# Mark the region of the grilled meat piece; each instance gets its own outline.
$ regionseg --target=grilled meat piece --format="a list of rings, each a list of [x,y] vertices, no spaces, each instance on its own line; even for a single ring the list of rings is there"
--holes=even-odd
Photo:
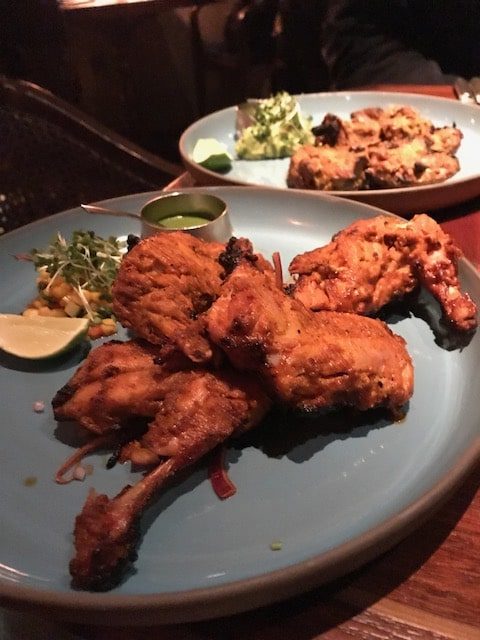
[[[312,410],[341,405],[348,405],[364,410],[378,406],[396,409],[409,399],[413,390],[413,367],[402,338],[393,334],[383,322],[350,314],[326,312],[315,314],[298,301],[286,295],[270,279],[250,265],[243,262],[225,282],[221,294],[206,315],[208,331],[212,340],[224,350],[234,367],[239,370],[258,372],[270,389],[281,402],[305,410]]]
[[[366,109],[351,114],[351,120],[344,120],[333,114],[327,114],[320,125],[312,128],[312,132],[314,133],[316,146],[336,146],[355,151],[360,151],[371,145],[376,144],[381,141],[381,126],[378,120],[380,109]]]
[[[203,328],[196,318],[210,306],[217,293],[221,283],[222,268],[217,259],[224,248],[223,244],[204,242],[182,231],[151,236],[138,243],[123,259],[112,291],[114,312],[122,325],[133,330],[135,334],[153,344],[164,346],[173,344],[194,361],[202,362],[212,358],[211,347],[203,335]]]
[[[214,373],[199,370],[178,374],[149,429],[148,435],[142,444],[165,459],[134,486],[127,486],[114,498],[91,491],[81,513],[76,518],[74,536],[76,554],[70,564],[73,586],[83,589],[102,590],[110,587],[118,581],[124,569],[136,556],[135,550],[139,534],[139,520],[143,511],[154,495],[177,471],[193,463],[233,434],[238,434],[256,425],[270,408],[270,401],[253,377],[247,378],[227,369]]]
[[[157,359],[157,347],[140,340],[125,342],[111,341],[92,350],[79,368],[65,386],[57,392],[52,402],[55,419],[59,421],[75,420],[83,427],[96,434],[103,434],[116,429],[131,417],[154,417],[159,410],[169,376],[175,371],[188,367],[190,363],[182,354],[176,353],[169,360],[162,362]]]
[[[384,108],[369,108],[353,112],[350,118],[343,120],[334,114],[327,114],[320,125],[312,129],[316,137],[315,144],[300,147],[291,158],[287,179],[288,187],[324,190],[353,190],[393,188],[441,182],[458,172],[460,165],[455,155],[462,138],[462,132],[454,127],[436,127],[413,108],[406,106],[391,105]]]
[[[350,120],[345,121],[345,126],[348,133],[348,139],[345,143],[355,148],[359,138],[368,144],[366,146],[373,146],[385,141],[398,144],[415,140],[422,140],[433,151],[442,151],[449,154],[455,154],[462,140],[462,132],[454,126],[435,127],[430,120],[422,117],[417,110],[409,106],[390,105],[384,108],[366,108],[352,113]]]
[[[222,275],[222,279],[232,272],[238,265],[245,260],[253,264],[262,271],[273,274],[273,266],[260,254],[254,253],[251,241],[245,238],[241,238],[231,237],[218,259],[224,270]]]
[[[365,183],[365,169],[368,164],[367,158],[355,152],[346,147],[340,146],[335,147],[306,145],[299,148],[291,158],[287,179],[287,186],[293,188],[323,190],[359,190]]]
[[[434,127],[431,121],[421,116],[417,110],[409,106],[397,105],[392,104],[382,109],[370,111],[370,116],[378,119],[381,133],[380,136],[383,140],[398,140],[402,139],[411,140],[418,137],[423,137],[429,135]]]
[[[467,293],[461,292],[458,277],[458,259],[461,253],[452,240],[433,219],[423,213],[408,221],[391,216],[383,215],[355,222],[334,236],[329,245],[295,256],[289,267],[290,273],[297,277],[291,289],[293,296],[313,311],[326,310],[348,312],[360,314],[373,314],[390,301],[414,290],[419,284],[423,284],[439,301],[445,317],[456,329],[466,331],[476,328],[476,307]]]
[[[432,151],[425,139],[417,138],[410,141],[399,144],[395,142],[380,143],[369,149],[368,156],[368,165],[364,171],[365,186],[372,188],[393,188],[406,186],[414,184],[431,184],[444,181],[459,171],[459,162],[456,157],[441,151]]]
[[[254,254],[250,240],[232,238],[226,246],[220,243],[202,241],[182,231],[151,236],[138,243],[123,259],[112,291],[114,312],[122,325],[132,330],[138,336],[160,347],[167,355],[173,349],[180,349],[192,362],[205,363],[213,358],[212,348],[205,335],[202,313],[207,310],[219,292],[227,267],[241,256],[247,256],[252,260],[258,260],[266,269],[268,264],[262,257]]]

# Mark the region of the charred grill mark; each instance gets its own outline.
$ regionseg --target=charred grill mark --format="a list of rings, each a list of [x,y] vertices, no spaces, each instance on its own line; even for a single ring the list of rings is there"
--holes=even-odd
[[[52,407],[54,410],[62,406],[73,397],[76,391],[75,387],[67,383],[59,390],[57,392],[52,400]]]
[[[337,144],[340,132],[342,127],[341,122],[338,117],[332,114],[327,114],[320,125],[313,127],[311,130],[314,136],[322,143],[333,147]]]
[[[379,176],[373,173],[368,169],[367,169],[365,173],[365,183],[363,188],[366,190],[373,189],[378,189],[387,188],[388,186],[387,182],[379,177]]]
[[[265,345],[262,341],[246,337],[240,334],[239,336],[231,335],[223,337],[220,341],[220,346],[227,352],[233,353],[239,349],[242,353],[242,361],[246,363],[248,369],[254,369],[265,365],[267,360],[267,353]]]
[[[250,262],[254,263],[258,260],[257,256],[253,254],[253,249],[251,243],[240,240],[233,236],[232,235],[226,246],[224,251],[219,254],[218,261],[225,271],[224,277],[232,273],[242,260],[246,260]]]
[[[245,329],[244,324],[240,318],[234,318],[231,325],[231,331],[236,334],[240,335],[245,333]]]
[[[144,419],[133,419],[126,423],[125,432],[117,432],[117,440],[115,445],[112,449],[111,455],[106,462],[106,469],[110,469],[113,468],[121,457],[122,449],[132,440],[141,438],[146,432],[148,427],[148,420]]]
[[[195,302],[194,307],[190,312],[190,318],[193,320],[197,319],[199,315],[200,315],[208,310],[216,299],[215,295],[207,293],[202,293]]]
[[[358,177],[362,175],[365,170],[368,166],[369,162],[367,157],[365,156],[359,156],[355,163],[354,170],[355,176]]]
[[[119,375],[121,373],[121,369],[117,366],[112,364],[113,365],[110,365],[106,366],[102,374],[102,378],[107,378],[113,376]]]
[[[120,456],[121,450],[123,445],[124,444],[118,443],[113,450],[111,455],[108,459],[106,463],[106,468],[109,469],[113,468],[116,464]]]
[[[127,239],[127,252],[129,252],[139,243],[141,239],[140,237],[133,234],[128,234]]]
[[[427,168],[423,163],[419,162],[415,162],[414,167],[414,174],[416,178],[419,178],[425,172]]]

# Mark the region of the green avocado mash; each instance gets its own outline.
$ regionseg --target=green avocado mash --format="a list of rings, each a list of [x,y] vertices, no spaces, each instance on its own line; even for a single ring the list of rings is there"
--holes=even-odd
[[[314,137],[311,131],[311,118],[301,114],[297,99],[286,92],[280,92],[269,98],[259,100],[251,115],[252,124],[243,129],[236,143],[235,148],[238,158],[253,160],[275,158],[290,157],[298,147],[304,144],[313,143]]]

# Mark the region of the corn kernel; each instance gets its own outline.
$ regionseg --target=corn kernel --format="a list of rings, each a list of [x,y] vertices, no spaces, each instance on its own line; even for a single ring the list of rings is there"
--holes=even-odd
[[[61,300],[62,298],[70,293],[71,289],[70,284],[63,282],[56,282],[49,290],[49,295],[57,300]]]
[[[91,302],[95,302],[99,300],[100,298],[100,293],[96,291],[94,291],[84,290],[84,294],[87,301]]]
[[[102,326],[100,325],[91,325],[88,330],[88,336],[92,339],[96,339],[101,337],[104,335],[102,330]]]

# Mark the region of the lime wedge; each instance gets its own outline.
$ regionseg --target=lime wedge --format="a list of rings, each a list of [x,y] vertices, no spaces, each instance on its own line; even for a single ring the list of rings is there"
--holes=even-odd
[[[11,314],[0,314],[0,349],[10,354],[21,358],[32,359],[43,359],[57,355],[72,347],[86,335],[90,321],[86,318],[67,318],[36,316],[30,317]]]
[[[192,153],[192,157],[193,161],[212,171],[225,171],[231,168],[232,157],[227,150],[226,145],[213,138],[205,138],[197,140]]]

